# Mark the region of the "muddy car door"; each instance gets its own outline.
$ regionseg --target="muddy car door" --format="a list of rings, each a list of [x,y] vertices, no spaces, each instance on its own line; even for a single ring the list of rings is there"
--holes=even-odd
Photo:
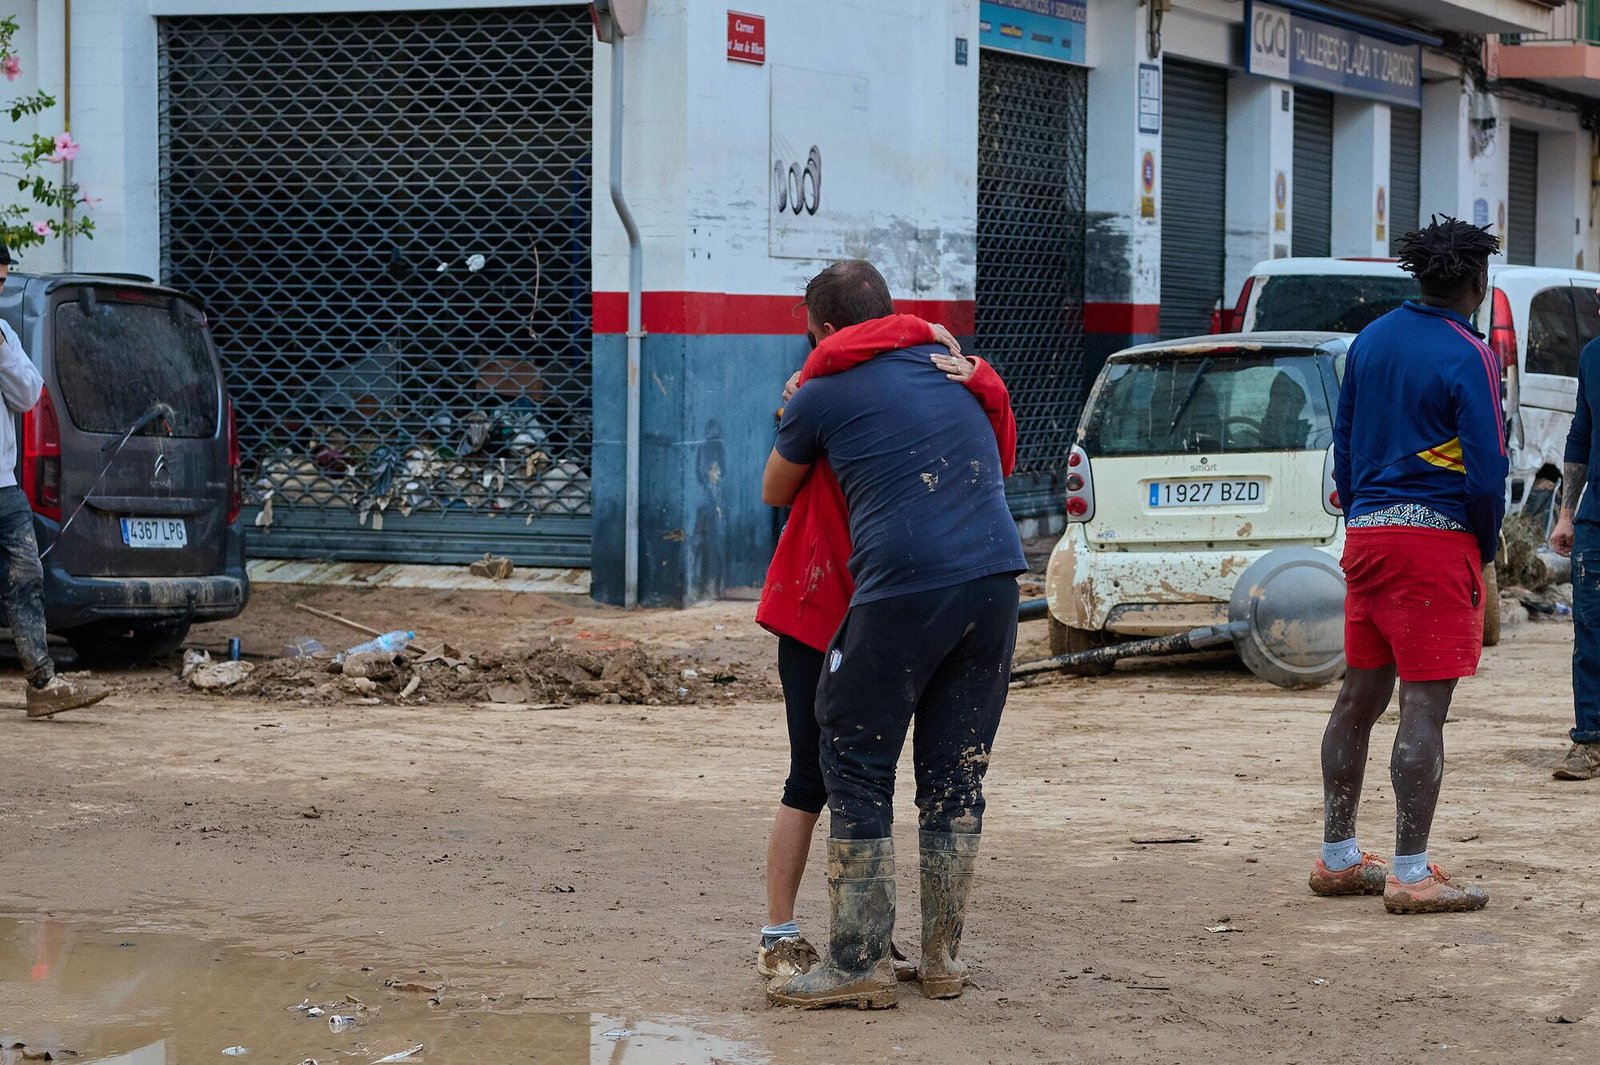
[[[48,302],[46,381],[48,409],[42,404],[36,418],[58,436],[57,501],[61,525],[55,546],[40,543],[68,573],[81,576],[175,577],[219,572],[224,560],[230,471],[220,371],[201,309],[175,294],[151,287],[74,283],[53,289]],[[34,476],[47,481],[51,471],[41,469]]]

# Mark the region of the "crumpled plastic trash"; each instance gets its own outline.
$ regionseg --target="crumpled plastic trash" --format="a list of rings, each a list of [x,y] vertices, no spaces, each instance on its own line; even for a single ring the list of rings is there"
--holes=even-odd
[[[223,1055],[235,1057],[246,1056],[249,1052],[248,1048],[243,1046],[230,1046],[220,1051]]]
[[[408,1049],[391,1054],[376,1060],[370,1065],[389,1065],[396,1062],[404,1061],[424,1051],[424,1045],[418,1044]]]
[[[355,1016],[334,1014],[328,1017],[328,1025],[331,1033],[339,1033],[355,1027],[357,1020]]]

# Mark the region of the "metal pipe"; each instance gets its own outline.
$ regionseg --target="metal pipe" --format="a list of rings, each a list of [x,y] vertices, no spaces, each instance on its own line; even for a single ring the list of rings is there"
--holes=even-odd
[[[1019,623],[1034,620],[1042,620],[1049,616],[1048,603],[1047,598],[1033,598],[1035,599],[1024,600],[1019,603],[1017,619]]]
[[[74,272],[74,241],[72,229],[75,218],[76,189],[73,160],[64,160],[63,165],[63,186],[69,197],[63,208],[63,267],[65,272]],[[64,73],[63,80],[63,130],[70,134],[71,129],[72,47],[72,23],[71,0],[63,0]]]
[[[1237,636],[1243,636],[1248,630],[1248,622],[1238,621],[1229,624],[1198,627],[1182,633],[1107,646],[1017,665],[1012,670],[1013,679],[1073,666],[1109,664],[1124,658],[1187,653],[1233,644]]]
[[[637,606],[639,570],[639,531],[640,395],[642,322],[642,247],[639,232],[622,190],[624,55],[625,36],[615,30],[612,37],[609,165],[611,198],[629,241],[629,284],[627,310],[627,373],[626,396],[624,605],[629,608]]]

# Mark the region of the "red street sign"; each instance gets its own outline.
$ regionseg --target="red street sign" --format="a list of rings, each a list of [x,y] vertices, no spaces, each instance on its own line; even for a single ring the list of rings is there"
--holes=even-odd
[[[766,55],[765,38],[765,17],[729,10],[728,14],[727,33],[727,58],[733,61],[764,65]]]

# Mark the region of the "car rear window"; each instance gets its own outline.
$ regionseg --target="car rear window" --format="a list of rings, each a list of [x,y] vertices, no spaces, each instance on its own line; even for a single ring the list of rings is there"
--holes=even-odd
[[[121,302],[99,297],[88,310],[80,300],[65,302],[56,307],[54,337],[55,375],[71,422],[82,431],[122,434],[159,404],[167,404],[173,411],[166,419],[173,437],[208,438],[217,432],[219,384],[204,321],[193,313],[170,314],[166,304]],[[161,420],[157,418],[149,432],[160,432]]]
[[[1355,333],[1408,299],[1418,298],[1419,293],[1417,283],[1410,278],[1354,275],[1268,275],[1259,278],[1252,331],[1285,330],[1305,330]]]
[[[1115,361],[1108,365],[1096,390],[1082,428],[1082,443],[1091,456],[1202,453],[1209,454],[1326,449],[1332,443],[1332,416],[1317,356],[1256,353],[1218,353],[1206,355]]]

